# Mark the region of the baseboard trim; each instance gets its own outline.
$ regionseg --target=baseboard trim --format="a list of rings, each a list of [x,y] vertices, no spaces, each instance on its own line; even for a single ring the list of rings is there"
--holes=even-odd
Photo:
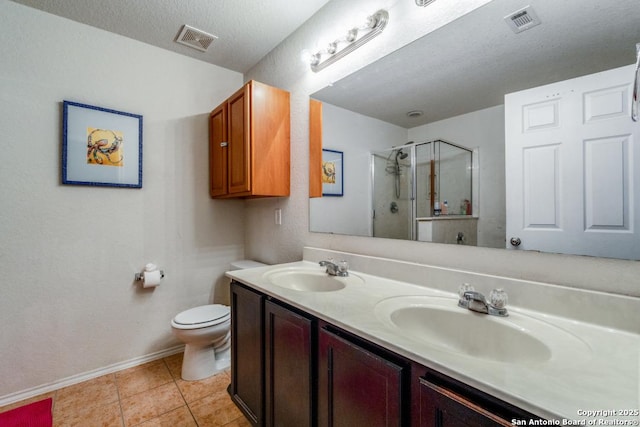
[[[170,356],[184,351],[184,345],[179,345],[174,347],[131,359],[111,365],[65,378],[49,383],[0,397],[0,407],[4,406],[63,388],[72,385],[105,375],[143,364],[155,360]]]

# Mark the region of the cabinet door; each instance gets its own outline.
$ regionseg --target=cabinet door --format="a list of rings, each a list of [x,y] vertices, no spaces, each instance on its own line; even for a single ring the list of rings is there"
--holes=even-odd
[[[265,426],[293,427],[313,426],[313,416],[312,407],[313,397],[312,378],[314,373],[312,363],[312,320],[270,301],[265,301],[265,398],[266,407]]]
[[[421,378],[420,381],[420,416],[419,427],[483,427],[512,426],[513,424],[503,419],[473,403],[467,399],[453,392]]]
[[[263,363],[264,357],[263,323],[262,295],[252,291],[232,281],[231,289],[232,340],[231,391],[232,399],[238,406],[249,420],[256,426],[263,425],[263,396],[264,390]]]
[[[251,131],[251,191],[253,195],[268,196],[290,196],[290,94],[286,91],[251,80],[251,107],[250,111],[251,117],[250,123]]]
[[[209,173],[210,183],[209,188],[211,197],[221,196],[227,194],[227,160],[227,105],[224,103],[211,112],[209,119]]]
[[[250,126],[250,119],[251,85],[245,85],[242,89],[237,92],[227,101],[228,109],[228,188],[229,194],[246,193],[251,190],[251,182],[250,143],[251,139]]]
[[[309,102],[309,198],[322,197],[322,179],[321,175],[322,165],[322,108],[323,105],[321,101],[310,99]]]
[[[402,383],[403,367],[375,354],[356,344],[332,332],[322,328],[319,333],[318,388],[318,426],[351,427],[357,426],[376,427],[386,427],[401,426],[403,421],[402,400]]]

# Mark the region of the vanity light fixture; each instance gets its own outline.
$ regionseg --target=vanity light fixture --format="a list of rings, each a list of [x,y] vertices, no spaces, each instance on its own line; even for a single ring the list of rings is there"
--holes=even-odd
[[[355,27],[347,31],[345,35],[331,42],[323,49],[311,55],[309,60],[312,71],[317,72],[340,59],[381,33],[384,29],[389,19],[389,13],[385,10],[381,9],[374,14],[368,17],[365,25],[359,27]]]

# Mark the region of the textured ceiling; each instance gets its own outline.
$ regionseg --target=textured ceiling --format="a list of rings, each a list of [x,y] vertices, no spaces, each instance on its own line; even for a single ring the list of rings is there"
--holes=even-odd
[[[413,127],[504,103],[504,94],[634,63],[635,59],[635,44],[640,42],[640,6],[637,0],[495,0],[385,57],[313,95],[317,99],[407,128]],[[541,20],[542,24],[515,35],[502,18],[530,4]],[[411,118],[405,114],[413,110],[424,110],[423,117]]]
[[[246,72],[330,0],[270,0],[266,1],[246,0],[13,0],[19,3],[166,49],[242,73]],[[184,23],[218,37],[204,53],[174,42]]]

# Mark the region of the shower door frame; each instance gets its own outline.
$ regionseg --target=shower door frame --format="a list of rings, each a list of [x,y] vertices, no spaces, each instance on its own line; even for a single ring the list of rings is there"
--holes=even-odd
[[[429,198],[429,214],[433,217],[433,213],[436,191],[435,193],[434,188],[438,180],[435,173],[436,151],[436,143],[444,143],[469,153],[472,172],[470,178],[470,195],[473,208],[471,217],[475,215],[476,206],[475,199],[476,195],[474,189],[474,174],[477,167],[475,163],[477,156],[477,149],[472,149],[440,138],[435,140],[420,142],[413,142],[381,150],[377,150],[377,152],[393,151],[403,149],[408,150],[410,154],[410,166],[409,170],[410,182],[409,188],[411,193],[408,196],[410,206],[408,210],[411,216],[408,220],[410,225],[410,233],[409,240],[418,241],[417,190],[417,167],[416,163],[417,159],[416,151],[418,146],[429,144],[433,144],[429,150],[431,155],[430,159]],[[372,237],[375,237],[375,194],[376,189],[375,180],[375,155],[372,151],[370,159],[371,199],[371,228],[370,233]]]
[[[477,159],[478,153],[477,149],[472,149],[440,138],[435,140],[418,143],[414,143],[414,150],[420,145],[434,143],[431,150],[430,181],[430,213],[433,217],[433,212],[436,192],[433,190],[436,184],[438,187],[438,194],[440,191],[439,179],[435,173],[436,155],[436,147],[435,143],[444,143],[469,153],[470,159],[471,174],[469,178],[470,180],[470,199],[469,201],[473,207],[471,216],[475,216],[475,201],[476,191],[473,189],[477,178],[473,178],[477,173],[477,166],[475,162]],[[416,191],[413,195],[417,194],[417,187]],[[441,155],[438,150],[438,156]]]

